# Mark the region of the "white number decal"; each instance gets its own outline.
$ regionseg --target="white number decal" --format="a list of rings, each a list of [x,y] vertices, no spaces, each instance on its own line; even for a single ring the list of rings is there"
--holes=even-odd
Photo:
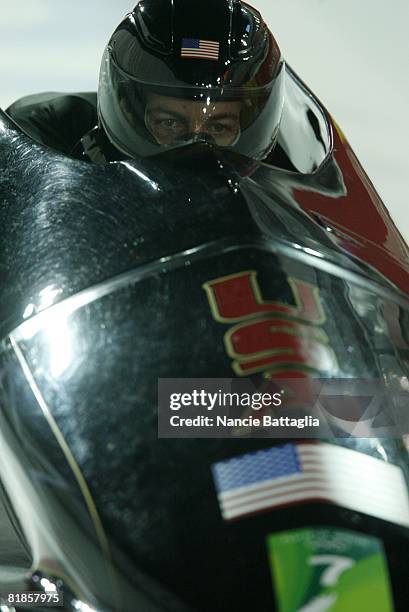
[[[353,559],[337,555],[318,555],[310,558],[309,561],[309,565],[315,566],[320,565],[328,565],[328,568],[323,572],[320,580],[320,584],[325,587],[335,585],[342,573],[354,566],[355,562]]]
[[[323,572],[320,579],[320,585],[323,587],[329,587],[333,586],[337,583],[340,576],[347,570],[354,566],[355,562],[353,559],[337,555],[317,555],[311,557],[308,562],[311,566],[327,565],[328,566]],[[320,595],[316,597],[296,612],[327,612],[333,605],[337,597],[335,593]]]

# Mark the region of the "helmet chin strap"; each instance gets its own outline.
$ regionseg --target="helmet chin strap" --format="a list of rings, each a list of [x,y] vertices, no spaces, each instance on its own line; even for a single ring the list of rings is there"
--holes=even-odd
[[[191,133],[186,135],[182,138],[174,141],[170,146],[173,147],[184,146],[188,144],[205,143],[223,148],[223,145],[218,145],[214,137],[205,132],[199,132],[197,133]],[[241,132],[239,131],[236,138],[233,142],[226,146],[229,148],[236,145],[241,136]]]
[[[205,142],[209,144],[216,145],[215,139],[211,136],[208,134],[204,132],[198,132],[200,133],[195,133],[187,135],[187,136],[180,141],[180,142],[185,144],[188,143],[196,143]]]

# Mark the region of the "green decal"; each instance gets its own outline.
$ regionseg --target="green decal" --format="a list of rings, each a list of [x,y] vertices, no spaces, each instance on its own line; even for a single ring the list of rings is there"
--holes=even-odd
[[[394,612],[388,572],[382,543],[376,538],[347,530],[324,528],[310,528],[273,534],[267,537],[267,545],[272,577],[275,588],[278,608],[280,612],[376,612]]]

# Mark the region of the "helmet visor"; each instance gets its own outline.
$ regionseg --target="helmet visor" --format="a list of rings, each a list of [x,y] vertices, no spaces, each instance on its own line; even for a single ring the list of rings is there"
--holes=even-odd
[[[279,69],[274,80],[265,86],[259,87],[250,82],[241,87],[226,86],[186,85],[182,83],[169,84],[141,81],[120,69],[107,48],[102,64],[98,100],[100,121],[111,142],[124,153],[132,157],[155,155],[162,151],[198,142],[205,142],[259,159],[267,155],[274,145],[280,121],[283,103],[283,64]]]

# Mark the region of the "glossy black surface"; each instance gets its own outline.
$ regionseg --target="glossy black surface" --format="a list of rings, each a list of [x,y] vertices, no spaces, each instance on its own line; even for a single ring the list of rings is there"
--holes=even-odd
[[[188,0],[158,0],[149,3],[141,0],[115,30],[110,42],[114,61],[123,71],[144,83],[160,85],[194,85],[199,87],[242,86],[250,83],[250,87],[261,87],[271,82],[275,75],[281,54],[258,10],[240,2],[213,0],[198,0],[194,5]],[[181,57],[181,43],[185,38],[219,42],[218,60],[199,62]]]
[[[109,41],[102,60],[98,93],[98,109],[99,123],[113,145],[129,157],[148,156],[163,152],[164,147],[177,147],[182,142],[207,141],[230,147],[233,151],[257,159],[264,159],[273,148],[278,134],[284,101],[285,67],[277,43],[257,10],[238,0],[197,0],[194,4],[188,0],[156,0],[138,3],[118,26]],[[223,127],[216,128],[217,120],[212,124],[212,116],[217,117],[219,113],[233,115]],[[174,126],[170,130],[163,118],[168,110]],[[196,117],[195,121],[186,121],[186,112]],[[181,121],[180,110],[184,100],[185,106]],[[168,104],[175,104],[172,111]]]
[[[408,376],[407,347],[394,339],[383,315],[387,306],[397,311],[403,339],[407,333],[409,305],[406,296],[377,270],[347,253],[327,230],[296,205],[299,194],[309,192],[334,200],[345,192],[344,173],[331,155],[323,156],[316,173],[295,173],[201,147],[148,160],[96,165],[74,161],[31,142],[2,114],[0,126],[1,205],[0,280],[2,295],[0,302],[1,347],[0,432],[2,448],[0,475],[25,535],[34,570],[63,581],[72,595],[99,610],[232,610],[274,610],[273,593],[264,548],[265,534],[302,525],[348,525],[384,539],[397,602],[404,602],[408,596],[404,563],[409,535],[407,529],[340,508],[316,504],[290,508],[226,526],[221,519],[209,467],[216,461],[271,444],[268,440],[157,440],[157,378],[162,377],[227,377],[234,376],[223,343],[225,327],[213,319],[202,284],[225,275],[256,269],[264,298],[291,305],[295,302],[287,280],[290,276],[318,287],[326,317],[322,325],[336,359],[322,364],[321,376],[382,378],[391,381]],[[401,440],[349,439],[341,443],[401,466],[407,474],[407,453]]]

